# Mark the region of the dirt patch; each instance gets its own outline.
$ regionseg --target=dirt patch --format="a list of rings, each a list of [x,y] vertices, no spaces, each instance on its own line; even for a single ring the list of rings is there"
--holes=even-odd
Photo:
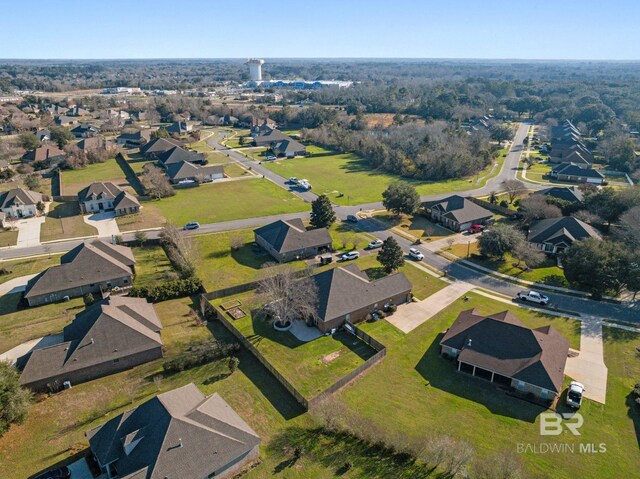
[[[339,350],[340,351],[336,351],[324,356],[319,360],[324,364],[329,364],[334,361],[341,355],[341,351]]]
[[[235,320],[242,318],[246,316],[246,313],[241,309],[237,307],[238,308],[233,308],[227,311],[228,314]]]

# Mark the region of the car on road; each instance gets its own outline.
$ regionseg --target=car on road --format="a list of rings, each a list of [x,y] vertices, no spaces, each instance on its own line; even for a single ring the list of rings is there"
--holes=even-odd
[[[351,252],[343,253],[340,257],[342,261],[345,261],[354,260],[359,258],[360,257],[360,253],[356,251],[349,251]]]
[[[419,250],[415,248],[410,248],[409,251],[409,255],[410,257],[419,261],[423,260],[425,258],[424,257],[423,253]]]
[[[472,234],[479,233],[485,230],[486,227],[483,225],[477,224],[473,224],[472,226],[467,229],[468,233]]]
[[[275,157],[277,156],[270,155],[266,156],[266,160],[269,161],[274,161],[278,158]]]
[[[68,467],[64,466],[59,468],[49,470],[39,475],[34,477],[33,479],[66,479],[71,477],[71,473]]]
[[[549,301],[549,297],[539,292],[530,290],[531,291],[522,291],[517,294],[517,299],[519,299],[526,302],[527,301],[539,304],[547,305]]]
[[[199,229],[200,225],[198,222],[190,222],[186,224],[185,224],[183,228],[185,230],[194,230]]]
[[[579,409],[581,405],[585,388],[583,384],[576,381],[572,381],[569,386],[567,394],[566,401],[567,405],[575,409]]]
[[[310,183],[306,180],[302,179],[303,180],[299,180],[297,184],[298,187],[304,190],[309,190],[312,188]]]
[[[367,245],[367,249],[374,249],[379,248],[383,245],[383,241],[378,239],[379,240],[372,241]]]
[[[298,180],[299,181],[296,177],[290,177],[288,181],[291,184],[298,184]]]
[[[358,221],[358,217],[354,215],[349,215],[346,217],[346,221],[348,222],[357,223]]]

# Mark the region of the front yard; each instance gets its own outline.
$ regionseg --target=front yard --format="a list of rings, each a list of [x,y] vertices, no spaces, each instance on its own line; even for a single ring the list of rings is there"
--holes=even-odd
[[[52,202],[44,223],[41,226],[40,238],[41,242],[70,238],[72,238],[97,235],[97,230],[93,227],[84,222],[80,209],[79,202],[66,202],[62,203]]]
[[[8,228],[6,229],[0,229],[0,247],[12,246],[17,244],[18,233],[17,229],[13,230]]]
[[[387,227],[396,228],[400,231],[414,238],[437,240],[454,234],[454,232],[428,220],[425,216],[418,214],[409,216],[405,215],[397,216],[387,212],[374,214],[374,219],[383,222]]]
[[[302,199],[284,190],[266,179],[250,179],[252,180],[207,184],[194,188],[177,190],[175,196],[165,198],[153,203],[164,217],[176,225],[183,225],[188,222],[195,221],[202,223],[211,223],[280,214],[306,211],[310,208]]]

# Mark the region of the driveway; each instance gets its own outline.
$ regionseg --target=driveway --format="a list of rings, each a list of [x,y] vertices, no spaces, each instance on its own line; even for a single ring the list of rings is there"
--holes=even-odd
[[[15,278],[0,284],[0,296],[7,294],[21,292],[25,290],[27,282],[38,274],[37,272],[36,274],[27,275]]]
[[[17,359],[32,351],[61,343],[63,340],[63,333],[46,336],[28,341],[5,352],[0,355],[0,361],[8,361],[14,365]]]
[[[45,220],[45,216],[35,217],[22,219],[16,222],[15,225],[18,229],[17,247],[21,247],[36,246],[40,245],[40,229]]]
[[[111,237],[116,235],[120,235],[120,231],[116,221],[114,212],[103,212],[83,217],[84,222],[91,226],[95,227],[97,229],[99,237]]]
[[[67,466],[71,473],[71,478],[76,479],[94,479],[92,473],[91,473],[85,458],[83,458]],[[106,477],[106,474],[99,476],[102,477]]]

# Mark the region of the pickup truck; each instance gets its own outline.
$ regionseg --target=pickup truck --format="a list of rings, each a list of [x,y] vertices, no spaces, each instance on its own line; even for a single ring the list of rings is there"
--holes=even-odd
[[[517,294],[517,299],[524,301],[528,301],[544,305],[548,304],[549,300],[547,296],[541,293],[534,291],[522,291]]]

